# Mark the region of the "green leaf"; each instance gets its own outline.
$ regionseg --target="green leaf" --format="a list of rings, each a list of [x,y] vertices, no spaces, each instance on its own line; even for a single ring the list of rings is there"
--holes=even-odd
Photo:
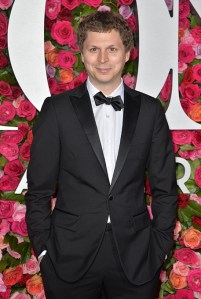
[[[17,201],[21,203],[23,203],[25,200],[24,195],[20,194],[16,194],[12,191],[6,191],[8,192],[4,192],[2,196],[3,198],[8,200]]]
[[[9,244],[12,250],[19,252],[17,251],[18,247],[18,239],[14,236],[9,235],[11,234],[6,234],[4,238],[4,242]]]
[[[198,159],[193,161],[189,160],[188,161],[191,167],[191,170],[190,179],[194,180],[195,172],[196,169],[199,165],[200,167],[200,160]]]
[[[132,61],[134,60],[130,61],[130,59],[125,65],[125,66],[122,73],[124,75],[128,73],[130,73],[132,75],[136,75],[137,69],[137,62],[136,60]]]
[[[30,248],[31,250],[31,244],[26,242],[22,242],[24,243],[20,243],[18,246],[18,251],[21,255],[21,257],[20,262],[23,263],[24,263],[30,259],[31,255]]]
[[[180,149],[184,151],[187,150],[194,150],[198,149],[194,146],[190,144],[186,144],[184,145],[180,145]]]
[[[2,271],[5,270],[8,265],[8,262],[7,261],[2,259],[0,262],[0,273],[4,272]]]
[[[199,217],[201,217],[201,205],[199,205],[196,201],[192,200],[191,199],[188,206],[191,208],[193,214],[191,214]]]
[[[0,160],[1,169],[5,168],[4,167],[8,161],[3,155],[2,157],[1,155]]]
[[[174,290],[172,286],[170,285],[169,281],[165,282],[161,284],[161,289],[168,292],[168,293],[173,294],[174,294]]]
[[[191,194],[193,193],[197,193],[200,189],[193,180],[187,180],[189,181],[185,182],[185,184],[187,188]]]
[[[177,163],[176,170],[176,175],[177,179],[179,179],[183,177],[184,175],[185,170],[183,165],[179,163]]]

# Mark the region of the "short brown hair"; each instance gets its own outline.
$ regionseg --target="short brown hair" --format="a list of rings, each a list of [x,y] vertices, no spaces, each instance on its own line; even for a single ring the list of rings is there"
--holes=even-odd
[[[83,19],[78,26],[77,38],[77,42],[80,50],[82,53],[83,48],[83,44],[85,40],[87,37],[87,33],[88,31],[97,32],[109,32],[113,29],[119,32],[126,52],[127,52],[131,50],[133,46],[133,35],[131,30],[129,26],[120,14],[110,11],[96,11],[83,18]]]

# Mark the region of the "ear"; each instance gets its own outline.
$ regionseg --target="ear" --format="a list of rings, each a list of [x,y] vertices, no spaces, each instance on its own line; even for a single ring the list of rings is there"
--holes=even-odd
[[[130,51],[126,52],[125,58],[125,62],[127,62],[129,60],[130,56]]]
[[[82,51],[81,53],[81,58],[83,64],[84,62],[84,57]]]

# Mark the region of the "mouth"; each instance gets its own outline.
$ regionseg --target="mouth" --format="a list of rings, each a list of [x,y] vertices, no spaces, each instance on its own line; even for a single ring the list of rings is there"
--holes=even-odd
[[[99,67],[96,68],[98,72],[102,73],[106,73],[110,71],[112,69],[110,68],[97,68]]]

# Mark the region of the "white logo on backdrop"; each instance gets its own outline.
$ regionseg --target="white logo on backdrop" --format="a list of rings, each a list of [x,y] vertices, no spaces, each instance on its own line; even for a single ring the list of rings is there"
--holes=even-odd
[[[180,104],[178,88],[178,18],[179,0],[174,0],[173,17],[170,17],[167,7],[164,1],[158,0],[153,1],[141,0],[137,0],[139,24],[139,34],[140,38],[139,51],[140,52],[137,83],[136,89],[144,92],[154,97],[158,95],[166,79],[170,69],[173,69],[173,84],[171,98],[166,114],[170,129],[174,130],[201,129],[201,125],[194,122],[185,114]],[[8,34],[8,46],[11,63],[16,77],[23,91],[27,97],[38,110],[40,110],[44,100],[50,93],[47,81],[45,66],[44,51],[44,28],[45,0],[15,0],[10,16]],[[181,163],[185,169],[185,173],[184,177],[178,180],[178,185],[184,193],[190,193],[184,184],[190,176],[190,166],[188,162],[181,158],[176,158],[177,163]],[[26,180],[26,173],[25,173],[15,193],[21,193],[23,189],[27,189]],[[191,0],[192,4],[197,11],[201,16],[201,0]],[[18,129],[14,127],[0,126],[0,130]]]

